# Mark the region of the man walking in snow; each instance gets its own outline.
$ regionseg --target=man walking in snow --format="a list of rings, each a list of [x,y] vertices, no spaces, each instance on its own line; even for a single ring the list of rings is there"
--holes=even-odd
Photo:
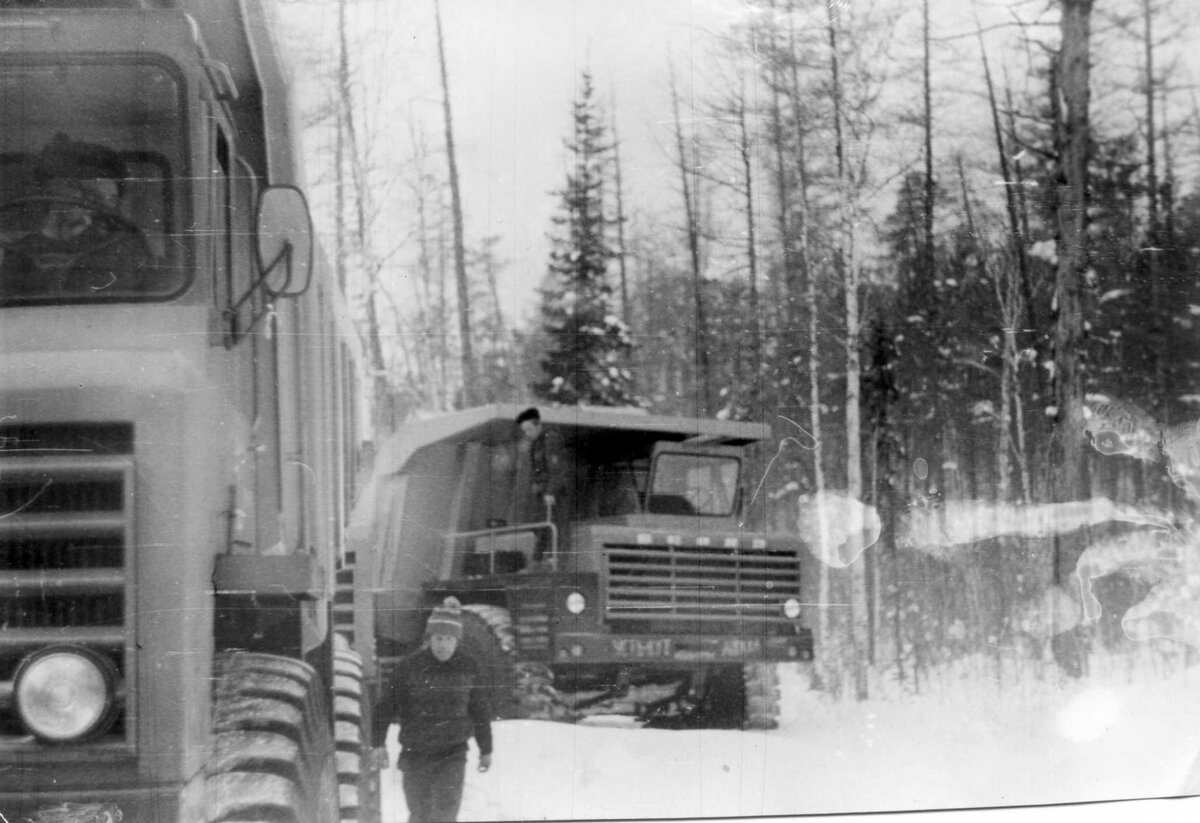
[[[394,680],[386,686],[374,716],[372,738],[374,766],[381,768],[387,764],[385,744],[390,723],[398,723],[401,752],[398,765],[403,774],[403,788],[412,823],[443,823],[456,820],[462,797],[469,739],[474,735],[479,751],[478,771],[485,772],[490,768],[492,751],[490,711],[478,665],[473,658],[457,650],[463,633],[460,602],[448,596],[441,606],[434,608],[426,626],[424,646],[400,660]]]

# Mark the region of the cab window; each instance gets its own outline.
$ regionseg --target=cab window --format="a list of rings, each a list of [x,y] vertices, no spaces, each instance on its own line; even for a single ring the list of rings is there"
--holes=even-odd
[[[728,516],[734,513],[739,485],[740,460],[732,457],[674,452],[662,452],[655,459],[647,501],[647,512],[663,514],[693,514],[719,516]]]
[[[6,113],[0,143],[0,304],[164,299],[180,292],[187,282],[180,213],[187,176],[181,94],[174,76],[162,66],[142,63],[115,64],[84,62],[74,63],[0,65],[0,110]]]

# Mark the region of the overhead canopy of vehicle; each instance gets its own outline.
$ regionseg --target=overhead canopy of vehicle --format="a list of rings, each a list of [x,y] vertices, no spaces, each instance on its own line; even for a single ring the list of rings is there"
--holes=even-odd
[[[624,432],[630,441],[639,440],[647,446],[656,441],[693,442],[741,446],[770,438],[770,427],[762,423],[728,421],[687,417],[649,415],[641,409],[547,405],[537,407],[546,430],[558,430],[571,439],[587,438],[591,435]],[[492,404],[405,423],[397,433],[381,447],[376,462],[376,476],[400,472],[418,450],[435,443],[472,441],[495,445],[514,440],[515,418],[528,404]]]

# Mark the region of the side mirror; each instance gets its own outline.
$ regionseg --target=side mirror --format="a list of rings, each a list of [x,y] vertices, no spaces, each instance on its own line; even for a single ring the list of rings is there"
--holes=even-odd
[[[264,291],[274,298],[299,296],[305,292],[310,284],[313,268],[314,248],[312,219],[303,193],[297,187],[287,185],[264,188],[258,200],[256,223],[256,245],[260,278]]]

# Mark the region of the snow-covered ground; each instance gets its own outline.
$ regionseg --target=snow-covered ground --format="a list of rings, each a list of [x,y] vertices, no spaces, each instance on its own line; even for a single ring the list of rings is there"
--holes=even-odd
[[[649,730],[594,721],[578,725],[531,721],[506,721],[495,724],[495,763],[490,773],[476,773],[472,752],[460,820],[573,820],[779,816],[943,809],[1173,797],[1200,789],[1193,767],[1200,752],[1200,669],[1131,673],[1126,662],[1094,662],[1092,675],[1084,681],[1061,681],[1053,675],[1026,677],[1002,688],[986,679],[986,665],[943,672],[918,696],[898,694],[864,702],[836,702],[806,688],[807,682],[790,664],[781,667],[783,694],[780,729],[765,732]],[[1054,820],[1200,820],[1200,802],[1178,800],[1060,807],[1038,811]],[[407,820],[398,771],[384,772],[385,822]],[[1000,820],[995,811],[958,815],[965,819]]]

